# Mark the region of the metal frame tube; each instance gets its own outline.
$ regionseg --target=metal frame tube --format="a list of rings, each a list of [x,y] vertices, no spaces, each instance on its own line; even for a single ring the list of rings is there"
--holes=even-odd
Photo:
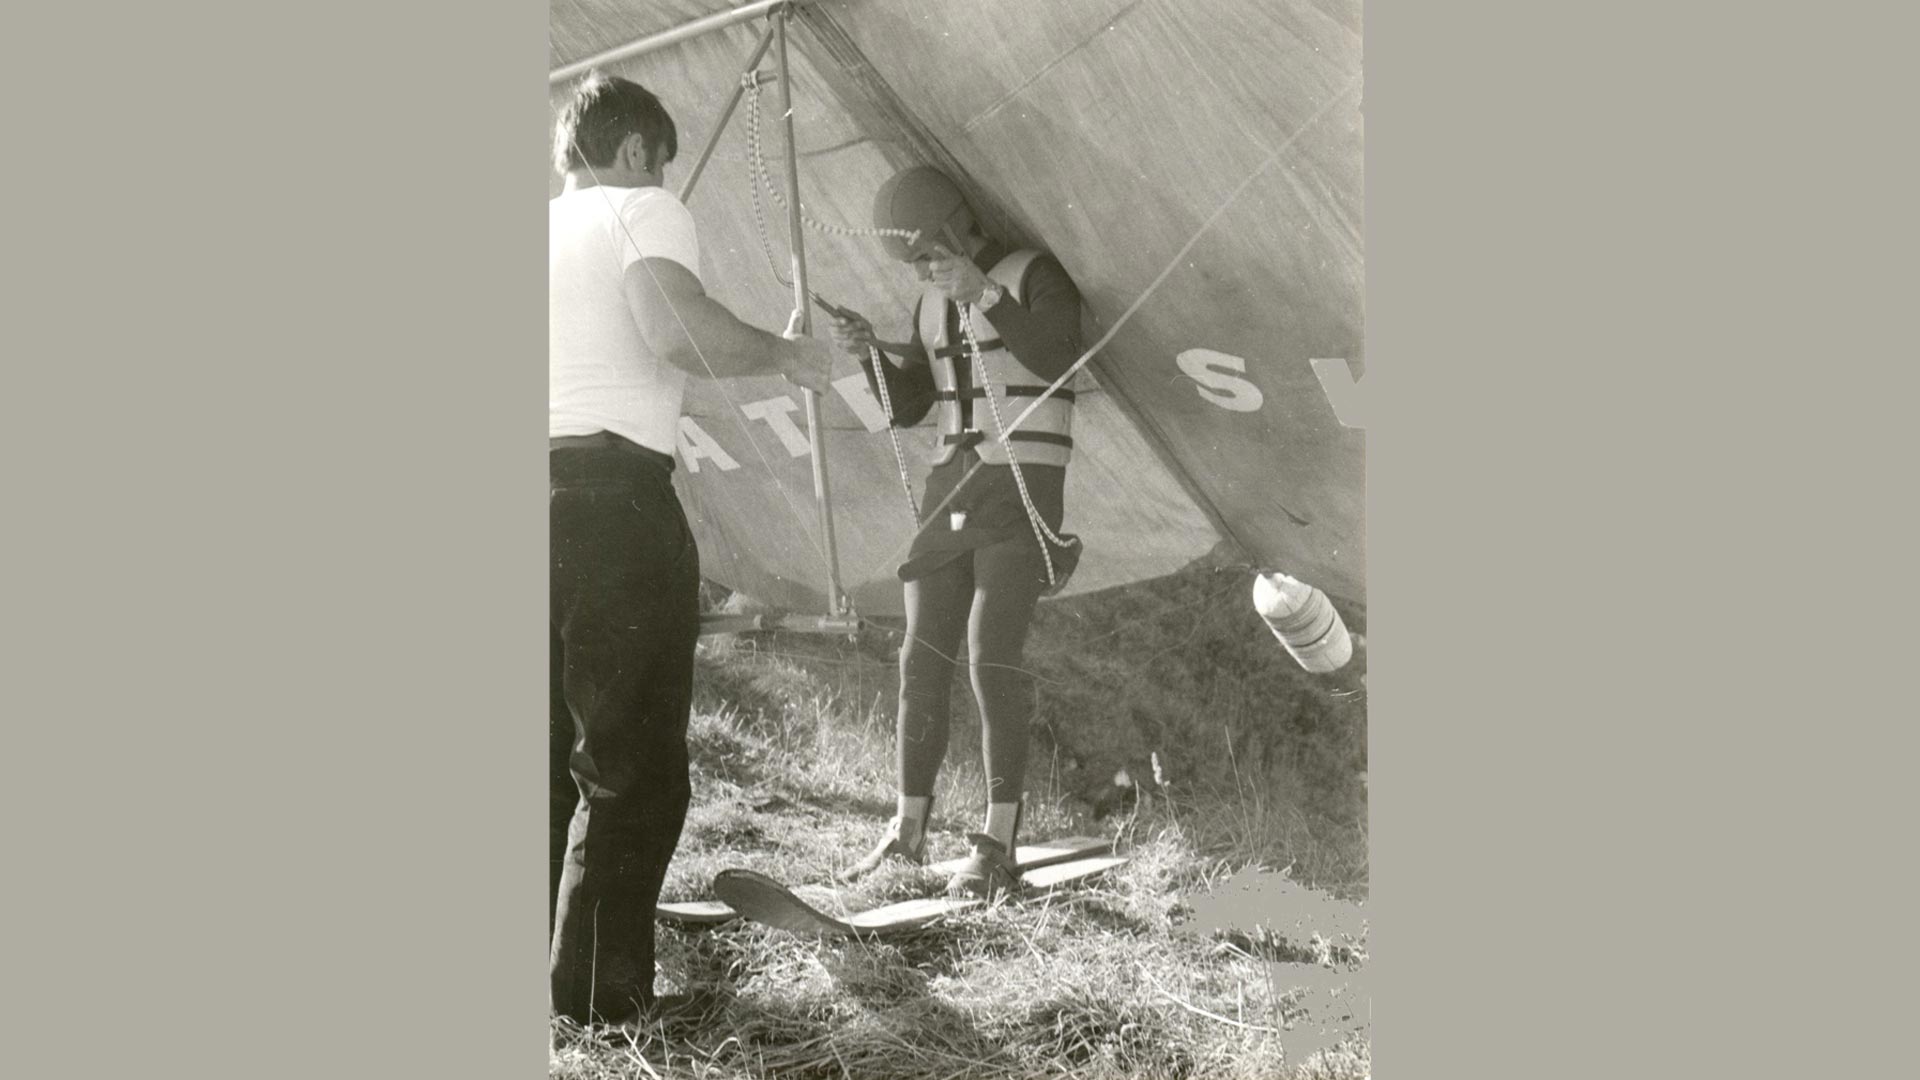
[[[802,334],[811,333],[811,313],[804,248],[798,165],[787,44],[788,9],[782,9],[773,16],[786,147],[790,242],[795,309],[799,314],[799,329]],[[828,578],[828,601],[831,612],[843,613],[846,603],[841,586],[836,530],[832,513],[824,436],[817,392],[802,390],[809,433],[815,493],[821,509]]]
[[[700,635],[780,631],[836,635],[857,633],[862,627],[862,620],[852,615],[836,615],[818,616],[763,614],[742,615],[708,614],[701,617]]]
[[[689,200],[693,189],[713,154],[724,131],[745,92],[745,87],[737,81],[732,93],[691,171],[681,187],[678,196],[683,205]],[[774,29],[770,26],[746,64],[743,72],[753,72],[757,83],[772,81],[778,76],[755,71],[773,39]]]
[[[557,84],[600,65],[630,58],[661,49],[704,34],[749,20],[776,9],[806,3],[810,0],[757,0],[737,8],[705,16],[549,71],[550,84]]]

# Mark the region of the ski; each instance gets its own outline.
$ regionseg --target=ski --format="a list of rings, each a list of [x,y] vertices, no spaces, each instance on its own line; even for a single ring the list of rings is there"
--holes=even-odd
[[[1111,840],[1078,836],[1017,847],[1016,859],[1023,873],[1111,851]],[[721,925],[740,917],[740,913],[724,900],[703,900],[663,902],[656,906],[656,918],[660,921],[693,927]],[[964,857],[929,865],[928,869],[936,874],[950,875],[958,871],[966,861]],[[799,892],[812,896],[831,896],[833,889],[823,886],[800,886]]]
[[[984,905],[980,899],[942,897],[907,900],[839,917],[828,915],[770,877],[751,870],[725,870],[715,877],[714,892],[732,908],[750,920],[799,934],[830,937],[880,937],[917,929],[946,916]],[[1068,884],[1101,874],[1128,861],[1124,856],[1103,855],[1058,862],[1022,872],[1022,883],[1014,899],[1019,900],[1047,894]]]

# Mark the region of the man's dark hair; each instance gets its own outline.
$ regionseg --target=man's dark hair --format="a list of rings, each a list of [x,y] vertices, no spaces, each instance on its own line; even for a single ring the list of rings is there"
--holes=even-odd
[[[657,167],[673,160],[677,153],[677,133],[672,119],[655,95],[635,82],[594,72],[579,86],[570,102],[562,110],[555,130],[554,161],[561,172],[613,165],[621,144],[631,135],[638,133],[650,159]]]

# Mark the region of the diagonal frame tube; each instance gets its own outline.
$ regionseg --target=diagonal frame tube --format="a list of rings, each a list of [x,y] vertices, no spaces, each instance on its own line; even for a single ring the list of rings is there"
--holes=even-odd
[[[758,71],[759,65],[773,41],[776,30],[775,25],[770,25],[743,67],[743,80],[736,80],[733,90],[687,178],[682,184],[678,196],[683,205],[688,201],[695,186],[716,149],[719,141],[745,92],[744,77],[750,73],[758,85],[777,78]]]

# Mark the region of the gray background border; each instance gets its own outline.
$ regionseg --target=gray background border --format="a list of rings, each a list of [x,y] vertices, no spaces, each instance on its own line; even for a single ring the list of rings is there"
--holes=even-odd
[[[540,686],[542,149],[546,8],[428,2],[295,7],[195,3],[5,16],[30,66],[9,69],[16,184],[10,192],[8,683],[10,1075],[527,1077],[544,1070]],[[1380,1076],[1842,1075],[1901,1011],[1841,963],[1876,965],[1900,924],[1879,829],[1906,825],[1902,708],[1872,701],[1909,664],[1896,623],[1907,602],[1912,446],[1892,443],[1910,395],[1861,361],[1912,355],[1888,330],[1907,299],[1889,235],[1911,221],[1898,48],[1912,36],[1823,9],[1775,18],[1744,6],[1373,3],[1367,12],[1368,339],[1375,1058]]]

